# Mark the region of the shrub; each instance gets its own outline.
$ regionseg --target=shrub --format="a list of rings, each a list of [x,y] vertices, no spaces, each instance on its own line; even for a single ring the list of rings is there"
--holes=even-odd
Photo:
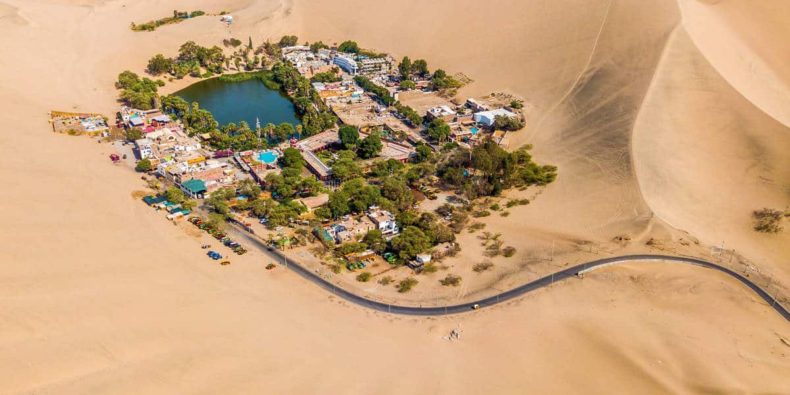
[[[356,280],[360,282],[368,282],[371,278],[372,277],[371,273],[367,272],[363,272],[356,276]]]
[[[474,222],[469,228],[469,233],[473,233],[477,231],[485,228],[486,224],[478,222]]]
[[[501,208],[499,204],[497,203],[496,203],[490,206],[491,211],[492,210],[495,211],[499,211]]]
[[[499,115],[495,117],[495,119],[493,127],[496,129],[508,131],[516,131],[524,128],[525,126],[524,121],[518,118]]]
[[[502,250],[503,257],[511,257],[516,253],[516,249],[514,247],[510,246],[506,247]]]
[[[477,264],[473,266],[473,270],[478,273],[481,273],[486,271],[490,269],[494,266],[492,262],[482,262]]]
[[[500,216],[503,217],[507,217],[511,214],[510,213],[509,211],[504,211],[500,213]]]
[[[448,274],[444,279],[440,280],[440,283],[444,286],[451,286],[456,287],[460,285],[462,279],[461,277],[456,275]]]
[[[135,170],[139,172],[147,172],[151,170],[152,169],[152,165],[150,160],[146,158],[139,161],[137,163],[135,167]]]
[[[472,216],[476,218],[487,217],[491,215],[490,211],[486,210],[481,210],[473,212]]]
[[[394,281],[391,276],[384,276],[378,280],[378,283],[385,286],[393,282]]]
[[[429,263],[425,265],[424,265],[421,271],[421,273],[426,274],[434,273],[438,271],[438,267],[433,263]]]
[[[294,35],[286,35],[281,38],[278,44],[281,47],[289,47],[294,46],[296,45],[298,41],[298,37]]]
[[[775,210],[767,208],[763,209],[754,211],[752,214],[754,221],[754,230],[763,233],[778,233],[783,230],[782,223],[782,218],[789,215],[779,210]]]
[[[404,293],[409,292],[412,288],[418,284],[418,280],[415,279],[411,277],[409,277],[399,282],[397,286],[398,292],[400,293]]]
[[[531,202],[527,199],[515,199],[507,202],[506,205],[507,208],[510,208],[521,205],[526,205],[530,203]]]

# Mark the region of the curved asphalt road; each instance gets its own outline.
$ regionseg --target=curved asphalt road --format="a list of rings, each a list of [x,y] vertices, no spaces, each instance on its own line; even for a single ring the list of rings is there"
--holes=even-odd
[[[336,286],[293,260],[288,258],[276,249],[271,249],[260,239],[234,226],[233,230],[240,236],[254,244],[258,249],[274,258],[276,262],[285,266],[308,280],[330,292],[354,304],[375,310],[395,314],[421,316],[435,316],[462,313],[471,311],[475,305],[484,308],[508,301],[527,293],[550,285],[556,282],[575,277],[579,274],[602,266],[637,261],[669,261],[693,265],[718,271],[735,278],[753,291],[786,320],[790,323],[790,312],[763,289],[744,276],[728,268],[697,258],[648,254],[631,255],[605,258],[570,267],[491,297],[475,301],[455,305],[431,307],[417,307],[393,305],[368,299]]]

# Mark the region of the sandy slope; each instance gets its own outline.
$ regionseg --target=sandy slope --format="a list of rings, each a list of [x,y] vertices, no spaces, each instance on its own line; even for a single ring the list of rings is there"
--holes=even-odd
[[[45,120],[49,109],[114,110],[112,82],[120,69],[140,70],[153,52],[173,52],[186,38],[212,44],[229,35],[263,37],[296,31],[306,39],[358,38],[363,44],[420,56],[450,70],[463,70],[478,80],[471,92],[505,87],[532,100],[537,124],[522,140],[536,142],[539,156],[562,165],[562,181],[547,191],[523,218],[531,232],[558,232],[577,237],[607,239],[615,232],[644,230],[652,214],[640,194],[629,152],[631,128],[652,113],[638,114],[639,104],[667,100],[658,83],[648,90],[656,64],[666,68],[672,57],[660,58],[667,40],[680,49],[689,42],[673,32],[679,15],[673,1],[502,1],[499,8],[473,2],[350,2],[260,1],[180,1],[176,7],[233,10],[238,22],[230,32],[212,18],[198,19],[147,34],[131,33],[127,23],[168,15],[175,6],[156,1],[6,0],[0,4],[0,102],[3,106],[0,134],[0,214],[0,393],[345,393],[515,393],[632,392],[637,385],[641,393],[694,392],[781,392],[789,386],[790,350],[779,338],[790,339],[789,326],[738,285],[716,274],[678,266],[649,265],[607,270],[482,313],[442,319],[410,319],[375,314],[344,305],[285,271],[267,272],[253,253],[223,269],[207,262],[195,239],[132,199],[131,192],[140,185],[136,175],[108,164],[109,148],[84,139],[51,134]],[[771,123],[707,74],[714,87],[727,96],[746,126]],[[687,149],[667,130],[665,147],[643,138],[646,128],[637,132],[636,156],[644,143],[668,150]],[[648,175],[667,166],[660,156],[636,162]],[[459,323],[464,331],[461,343],[450,343],[440,338]],[[756,132],[770,146],[776,142],[773,129]],[[384,9],[392,10],[398,22],[380,23]],[[781,199],[769,186],[752,193]],[[700,163],[694,170],[703,174],[712,170]],[[677,212],[667,203],[662,216]]]
[[[734,248],[757,262],[759,267],[770,272],[786,283],[790,280],[790,234],[764,235],[751,231],[751,212],[762,207],[784,208],[789,204],[788,193],[790,189],[790,131],[778,121],[755,107],[722,78],[694,46],[685,30],[679,29],[673,36],[649,94],[642,108],[635,130],[634,154],[643,194],[651,208],[660,216],[673,225],[684,229],[710,243],[724,243],[726,248]]]

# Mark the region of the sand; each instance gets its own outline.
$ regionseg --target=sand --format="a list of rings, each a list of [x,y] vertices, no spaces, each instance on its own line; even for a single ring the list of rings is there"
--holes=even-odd
[[[505,227],[547,241],[556,237],[604,242],[621,233],[674,232],[676,226],[712,243],[724,242],[786,280],[787,236],[768,238],[751,233],[745,216],[751,208],[787,206],[787,107],[786,42],[781,42],[787,6],[771,0],[744,17],[745,1],[722,1],[714,5],[682,1],[578,1],[529,2],[504,0],[496,7],[477,2],[447,2],[293,1],[211,0],[178,2],[177,8],[232,11],[238,22],[229,30],[212,17],[200,18],[147,33],[131,33],[127,24],[167,16],[175,6],[156,1],[6,0],[0,3],[0,101],[3,126],[0,137],[0,214],[0,263],[0,393],[448,393],[604,393],[621,392],[660,393],[782,393],[790,386],[790,349],[781,339],[790,339],[789,325],[741,286],[716,273],[684,266],[655,264],[610,268],[484,312],[439,319],[393,317],[346,305],[284,270],[266,271],[261,256],[252,253],[222,268],[204,258],[200,239],[176,227],[131,197],[142,185],[137,175],[108,161],[112,148],[85,138],[52,134],[46,120],[49,109],[114,112],[114,79],[124,69],[141,71],[149,57],[158,52],[173,54],[186,39],[212,45],[229,36],[262,38],[297,32],[303,39],[331,41],[355,38],[363,45],[422,58],[451,72],[462,71],[475,80],[464,94],[510,91],[530,100],[530,127],[510,140],[513,146],[531,141],[539,159],[560,165],[560,179]],[[740,39],[735,54],[723,52],[705,27],[716,28]],[[733,121],[706,120],[713,102]],[[459,324],[463,331],[460,343],[441,339]],[[763,150],[743,150],[729,141],[751,141]],[[701,97],[685,89],[691,83],[714,97]],[[745,68],[731,57],[752,59],[756,68]],[[666,112],[682,112],[684,119],[666,119]],[[706,139],[722,132],[727,139]]]

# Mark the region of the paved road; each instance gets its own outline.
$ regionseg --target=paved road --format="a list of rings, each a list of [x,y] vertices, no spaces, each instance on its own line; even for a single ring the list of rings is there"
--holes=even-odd
[[[308,280],[330,292],[348,301],[357,305],[379,311],[395,314],[419,316],[435,316],[462,313],[471,311],[476,304],[481,309],[514,299],[527,293],[570,278],[578,278],[578,274],[608,265],[639,261],[668,261],[693,265],[718,271],[733,277],[752,290],[772,308],[790,323],[790,312],[763,289],[744,276],[728,268],[697,258],[648,254],[629,255],[605,258],[570,267],[491,297],[471,302],[453,305],[432,307],[417,307],[393,305],[368,299],[336,286],[312,271],[274,249],[270,249],[261,239],[240,229],[240,227],[232,226],[232,232],[238,236],[248,241],[258,249],[272,257],[275,262],[285,266]]]

